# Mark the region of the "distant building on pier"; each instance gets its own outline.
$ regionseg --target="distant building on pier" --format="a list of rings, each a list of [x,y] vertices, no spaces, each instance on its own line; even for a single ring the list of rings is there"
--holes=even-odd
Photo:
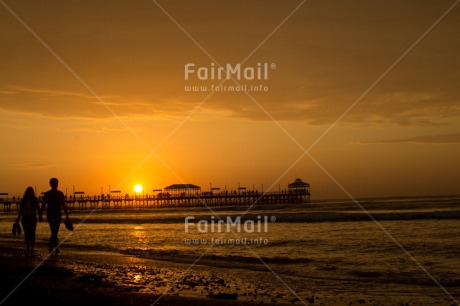
[[[298,178],[294,181],[294,182],[289,184],[288,187],[288,191],[294,193],[301,193],[310,195],[310,184],[302,181],[302,179]]]

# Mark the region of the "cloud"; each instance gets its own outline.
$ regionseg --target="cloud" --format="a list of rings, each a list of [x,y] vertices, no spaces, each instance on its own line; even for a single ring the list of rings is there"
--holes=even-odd
[[[99,127],[87,127],[85,128],[68,128],[62,129],[62,131],[67,132],[79,132],[100,133],[109,134],[116,133],[120,133],[127,132],[127,130],[125,127],[119,128]],[[137,133],[141,132],[141,128],[131,128],[129,129]]]
[[[13,90],[14,91],[10,91],[10,93],[15,93],[24,92],[36,94],[40,95],[55,96],[72,96],[81,98],[86,99],[91,99],[95,98],[82,93],[76,92],[69,92],[57,90],[50,89],[30,88],[19,86],[7,86]]]
[[[363,142],[367,144],[372,143],[382,144],[403,143],[428,144],[453,144],[460,143],[460,133],[454,133],[450,134],[428,135],[412,137],[408,138],[395,139],[379,140],[377,141]]]
[[[0,109],[10,112],[32,114],[46,117],[59,118],[108,119],[115,116],[122,117],[135,115],[140,116],[152,116],[156,115],[154,105],[138,98],[126,98],[115,95],[101,95],[97,97],[79,92],[75,92],[49,88],[34,88],[19,86],[7,86],[12,91],[6,95],[0,95],[1,98]],[[159,110],[161,105],[155,109]],[[164,107],[165,111],[169,107]]]
[[[9,89],[14,90],[14,94],[1,95],[0,109],[10,112],[25,113],[54,118],[108,119],[117,116],[123,118],[183,118],[203,100],[204,95],[178,92],[174,98],[168,98],[172,93],[155,98],[151,96],[104,94],[100,96],[102,103],[96,97],[78,92],[48,88],[34,88],[15,86],[9,86]],[[321,97],[313,91],[303,97],[301,92],[305,90],[301,86],[287,91],[285,87],[266,94],[252,94],[254,101],[243,93],[215,93],[201,107],[195,115],[211,113],[221,117],[240,118],[258,121],[270,121],[268,114],[278,121],[302,122],[309,125],[328,125],[338,119],[356,100],[358,93],[343,92],[339,93],[326,93]],[[455,95],[443,92],[417,91],[391,91],[377,92],[357,104],[341,120],[341,124],[356,126],[363,125],[438,126],[447,124],[451,119],[460,117],[460,108]]]
[[[235,103],[222,99],[215,103],[207,103],[206,107],[213,107],[230,110],[232,117],[237,117],[249,119],[266,121],[271,120],[264,110],[269,113],[275,120],[301,122],[310,125],[329,125],[345,114],[339,124],[351,126],[377,126],[384,125],[407,126],[424,126],[429,127],[446,125],[454,118],[460,117],[460,106],[455,97],[447,93],[402,91],[398,92],[379,92],[371,95],[350,108],[359,96],[359,92],[354,95],[349,93],[335,94],[325,93],[322,98],[314,96],[299,99],[294,92],[286,93],[280,97],[276,95],[263,97],[255,95],[255,99],[264,111],[255,103],[245,96],[234,98]]]
[[[83,118],[92,119],[135,116],[160,118],[184,117],[210,93],[184,93],[184,85],[196,85],[184,81],[184,64],[190,62],[209,67],[211,59],[153,5],[149,4],[129,5],[120,3],[110,3],[110,10],[100,10],[104,5],[89,6],[84,4],[65,7],[57,14],[54,10],[31,3],[35,8],[27,10],[36,24],[42,24],[41,38],[101,97],[103,103],[93,96],[48,53],[27,34],[23,29],[11,26],[9,18],[0,21],[0,31],[6,42],[0,74],[6,84],[16,84],[0,88],[0,109],[55,118]],[[329,125],[340,117],[407,49],[446,8],[445,3],[423,2],[402,6],[396,11],[392,2],[382,2],[373,6],[322,2],[310,4],[308,9],[300,9],[268,39],[264,40],[296,5],[276,1],[244,4],[246,9],[216,6],[212,1],[193,11],[187,5],[167,4],[177,20],[199,44],[221,64],[236,64],[246,57],[260,42],[264,42],[246,63],[249,67],[259,62],[276,63],[276,69],[270,71],[269,81],[262,83],[270,88],[268,93],[250,93],[275,120],[301,122],[311,125]],[[457,55],[460,49],[457,30],[460,22],[459,10],[452,10],[447,17],[391,70],[339,123],[350,125],[388,125],[437,126],[460,116],[458,83],[460,59]],[[244,94],[220,92],[213,95],[202,107],[205,113],[214,111],[215,115],[267,121],[272,119]],[[265,13],[253,15],[256,8]],[[239,15],[238,23],[230,23]]]
[[[21,169],[42,169],[51,168],[56,166],[55,164],[41,163],[15,163],[17,164],[13,164],[10,166],[16,168]]]
[[[8,94],[2,93],[0,87],[0,109],[10,112],[24,113],[53,118],[104,119],[117,117],[124,118],[182,118],[203,101],[209,92],[195,93],[185,92],[182,85],[162,92],[150,92],[146,91],[134,94],[127,92],[102,92],[99,97],[102,101],[90,94],[67,89],[9,85],[3,88]],[[223,92],[215,93],[205,101],[196,115],[212,113],[216,116],[231,118],[240,118],[257,121],[271,121],[270,116],[278,121],[302,122],[308,125],[327,125],[336,121],[356,100],[362,93],[357,88],[329,90],[325,88],[332,84],[315,83],[313,87],[308,86],[309,81],[305,78],[303,81],[291,84],[280,80],[271,81],[269,92],[250,93],[253,99],[240,92]],[[447,124],[453,119],[460,117],[459,95],[456,91],[382,88],[372,92],[357,104],[341,120],[339,124],[353,126],[390,125],[403,126],[439,126]]]

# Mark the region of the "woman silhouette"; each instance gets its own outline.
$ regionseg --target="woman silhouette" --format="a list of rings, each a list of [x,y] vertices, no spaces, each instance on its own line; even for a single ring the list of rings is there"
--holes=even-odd
[[[19,212],[16,221],[17,224],[22,217],[22,224],[24,232],[26,247],[26,256],[33,256],[35,253],[34,247],[35,243],[35,236],[37,221],[37,213],[39,209],[39,204],[38,200],[35,195],[34,189],[31,187],[27,187],[24,194],[23,198],[21,199]]]

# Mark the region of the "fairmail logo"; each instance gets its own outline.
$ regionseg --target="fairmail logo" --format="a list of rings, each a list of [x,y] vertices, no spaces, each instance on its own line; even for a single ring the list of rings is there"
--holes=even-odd
[[[220,66],[212,63],[208,66],[198,66],[194,63],[187,63],[184,67],[184,76],[185,80],[198,80],[202,81],[211,80],[229,80],[233,79],[237,80],[256,81],[268,80],[269,76],[269,71],[276,69],[276,63],[258,63],[254,66],[243,66],[240,64],[233,64],[228,63],[225,65]]]
[[[204,219],[196,220],[195,216],[185,216],[184,229],[187,234],[190,230],[190,229],[198,231],[200,233],[220,233],[225,232],[229,233],[236,230],[236,232],[257,233],[268,232],[268,223],[276,221],[276,216],[262,216],[258,215],[254,220],[249,219],[243,221],[241,216],[233,218],[229,216],[217,218],[215,216],[211,216],[210,220]]]

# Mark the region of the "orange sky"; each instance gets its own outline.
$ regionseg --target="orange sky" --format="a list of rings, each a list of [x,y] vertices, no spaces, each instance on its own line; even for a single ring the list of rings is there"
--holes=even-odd
[[[1,170],[0,191],[18,195],[29,185],[45,192],[50,176],[59,177],[61,189],[84,191],[88,194],[107,192],[109,187],[131,193],[136,182],[142,184],[146,192],[175,183],[194,183],[206,190],[209,186],[234,189],[239,185],[252,189],[285,187],[298,176],[312,184],[312,198],[346,197],[343,188],[356,197],[406,195],[458,194],[460,178],[459,150],[460,146],[460,57],[460,6],[449,10],[454,1],[278,1],[96,1],[39,2],[35,1],[1,1],[0,6],[0,137],[3,147],[0,153]],[[239,80],[239,84],[265,86],[265,92],[188,92],[185,85],[219,85],[219,80],[201,80],[194,76],[185,81],[184,66],[193,62],[197,68],[242,63],[244,67],[256,67],[258,63],[276,64],[268,73],[268,80]],[[222,84],[235,86],[234,79]]]

